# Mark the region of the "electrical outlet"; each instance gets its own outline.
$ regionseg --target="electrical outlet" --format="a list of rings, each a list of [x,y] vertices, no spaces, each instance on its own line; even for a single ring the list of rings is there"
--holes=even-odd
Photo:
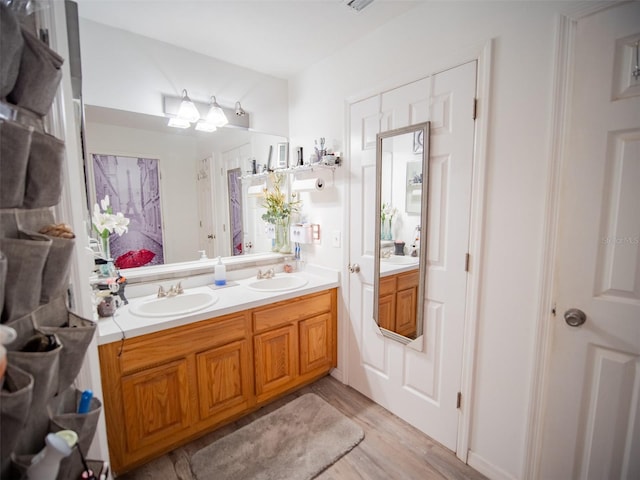
[[[336,248],[340,248],[341,244],[341,232],[339,231],[333,231],[331,236],[332,240],[332,246]]]

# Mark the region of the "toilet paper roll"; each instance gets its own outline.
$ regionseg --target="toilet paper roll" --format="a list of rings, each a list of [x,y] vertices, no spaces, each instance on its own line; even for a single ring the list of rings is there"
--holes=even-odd
[[[266,183],[262,183],[257,185],[252,185],[248,187],[247,194],[250,197],[259,197],[264,195],[264,191],[266,188]]]
[[[324,179],[320,177],[312,178],[295,180],[292,184],[292,190],[297,191],[311,191],[313,190],[320,191],[324,189],[326,183]]]

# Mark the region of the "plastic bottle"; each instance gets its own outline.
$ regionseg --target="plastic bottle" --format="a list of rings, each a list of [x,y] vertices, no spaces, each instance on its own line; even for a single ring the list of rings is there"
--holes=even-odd
[[[214,271],[214,283],[218,286],[222,286],[226,284],[226,268],[222,261],[220,255],[218,258],[218,262],[215,266]]]
[[[44,449],[33,458],[31,466],[27,469],[27,478],[30,480],[42,480],[55,479],[58,473],[60,461],[71,454],[72,449],[65,439],[53,433],[46,435]]]
[[[89,412],[90,408],[91,401],[93,394],[91,390],[86,390],[82,393],[77,412],[79,414],[85,414]]]

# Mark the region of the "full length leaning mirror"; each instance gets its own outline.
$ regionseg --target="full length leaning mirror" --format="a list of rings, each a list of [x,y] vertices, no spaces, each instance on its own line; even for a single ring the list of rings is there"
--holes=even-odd
[[[384,335],[406,344],[422,335],[425,287],[427,279],[426,270],[426,254],[428,195],[429,121],[377,134],[376,184],[376,235],[374,293],[374,318]]]

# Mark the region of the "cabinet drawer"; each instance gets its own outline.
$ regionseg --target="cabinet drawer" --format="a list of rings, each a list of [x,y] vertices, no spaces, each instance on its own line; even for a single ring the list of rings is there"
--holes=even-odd
[[[419,280],[419,271],[418,270],[409,272],[398,275],[397,280],[397,290],[400,291],[409,288],[418,286]]]
[[[380,278],[379,287],[379,296],[389,295],[395,293],[396,285],[396,276],[391,276],[389,277],[384,277]]]
[[[254,329],[255,332],[263,331],[277,326],[282,325],[327,312],[331,310],[331,292],[324,292],[319,294],[303,297],[299,299],[294,299],[286,302],[281,302],[269,308],[255,310],[253,315]]]
[[[192,352],[225,344],[235,340],[241,339],[248,335],[247,313],[242,313],[200,322],[190,325],[131,339],[125,342],[120,359],[121,374],[125,374],[177,358],[183,357]]]

